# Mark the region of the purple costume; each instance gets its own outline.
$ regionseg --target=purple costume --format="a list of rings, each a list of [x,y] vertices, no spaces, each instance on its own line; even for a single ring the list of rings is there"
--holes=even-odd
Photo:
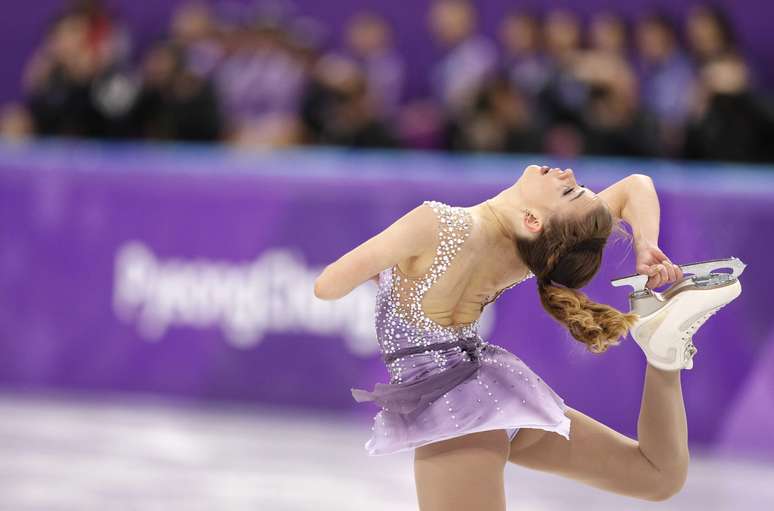
[[[569,439],[570,419],[563,414],[567,408],[563,400],[520,359],[502,347],[484,341],[478,334],[479,320],[460,325],[443,326],[428,317],[421,306],[423,296],[449,266],[469,235],[473,222],[468,210],[435,201],[424,201],[439,218],[438,246],[434,260],[425,275],[419,278],[406,276],[396,266],[380,271],[375,313],[377,339],[390,376],[389,384],[377,383],[372,392],[359,389],[351,389],[356,402],[373,401],[383,409],[375,415],[371,438],[364,445],[369,455],[385,455],[412,449],[433,442],[479,431],[505,429],[511,439],[519,427],[538,428],[558,433]],[[516,283],[496,293],[495,298]],[[522,281],[534,275],[530,273]]]

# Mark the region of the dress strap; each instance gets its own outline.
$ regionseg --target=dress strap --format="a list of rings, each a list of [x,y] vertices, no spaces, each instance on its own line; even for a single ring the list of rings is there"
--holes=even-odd
[[[427,205],[434,210],[438,218],[438,243],[435,257],[425,276],[424,289],[429,288],[447,269],[471,233],[472,222],[469,214],[462,207],[454,207],[438,201],[424,201],[423,204]]]

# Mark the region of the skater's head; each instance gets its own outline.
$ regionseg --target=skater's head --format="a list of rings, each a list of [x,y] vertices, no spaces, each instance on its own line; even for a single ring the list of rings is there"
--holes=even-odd
[[[574,338],[584,343],[591,352],[602,353],[612,344],[618,344],[618,338],[624,336],[636,318],[631,314],[624,314],[608,305],[595,303],[578,290],[589,282],[599,269],[605,245],[613,230],[625,236],[626,232],[614,218],[605,202],[588,189],[577,184],[572,171],[531,165],[512,188],[513,197],[519,204],[521,217],[515,226],[516,248],[521,258],[537,279],[541,302],[548,313],[567,327]]]
[[[572,170],[530,165],[511,189],[511,197],[520,212],[520,217],[514,226],[517,248],[523,260],[540,281],[552,281],[568,288],[578,289],[587,284],[598,270],[607,239],[617,225],[606,203],[591,190],[578,183]]]
[[[598,214],[604,214],[607,210],[606,206],[593,191],[578,183],[572,169],[551,168],[547,166],[529,165],[511,188],[512,194],[520,208],[526,209],[530,213],[516,226],[517,232],[527,237],[532,237],[536,235],[545,227],[546,221],[552,218],[572,218],[581,219],[598,210]]]

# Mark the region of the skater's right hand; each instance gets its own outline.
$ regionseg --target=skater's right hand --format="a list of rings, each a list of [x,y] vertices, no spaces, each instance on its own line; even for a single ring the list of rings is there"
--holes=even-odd
[[[679,266],[672,263],[669,259],[659,248],[655,243],[644,241],[639,241],[636,246],[636,273],[644,275],[648,275],[649,279],[646,283],[645,288],[654,289],[666,284],[675,282],[683,278],[683,273]]]

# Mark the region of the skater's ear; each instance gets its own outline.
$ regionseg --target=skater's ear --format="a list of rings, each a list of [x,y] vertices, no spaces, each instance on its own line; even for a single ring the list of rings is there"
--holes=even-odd
[[[345,254],[325,268],[315,281],[315,296],[322,299],[333,300],[341,298],[382,271],[399,263],[435,250],[438,242],[438,216],[429,205],[423,204],[414,208],[381,232]]]

